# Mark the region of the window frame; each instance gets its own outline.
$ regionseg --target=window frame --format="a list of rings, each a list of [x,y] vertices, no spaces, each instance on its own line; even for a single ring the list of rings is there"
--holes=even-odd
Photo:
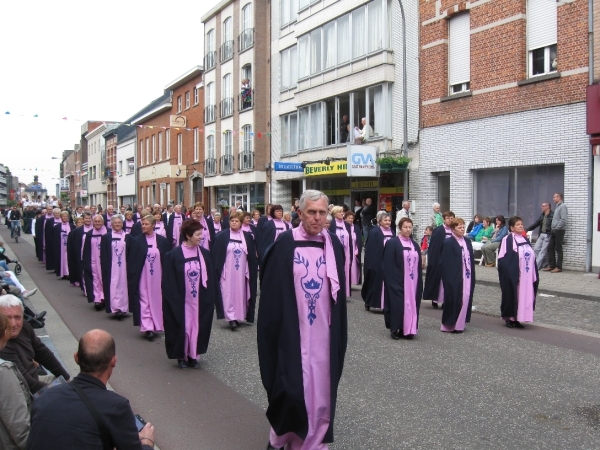
[[[179,165],[183,164],[183,133],[178,133],[177,136],[177,165]]]
[[[197,127],[193,129],[193,135],[194,139],[193,146],[194,158],[194,162],[199,162],[199,128]]]
[[[182,96],[178,96],[177,99],[177,112],[178,114],[182,112]]]
[[[185,108],[186,110],[190,108],[191,105],[190,100],[190,92],[188,91],[186,92],[185,93]]]

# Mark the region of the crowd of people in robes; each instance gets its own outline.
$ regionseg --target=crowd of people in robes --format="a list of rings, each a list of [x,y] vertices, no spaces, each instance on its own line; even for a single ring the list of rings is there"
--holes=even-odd
[[[109,204],[104,215],[89,207],[78,208],[76,214],[48,205],[33,223],[37,259],[81,291],[97,312],[104,310],[118,321],[131,316],[142,337],[150,341],[163,332],[167,355],[182,369],[200,367],[199,357],[208,351],[214,315],[234,332],[255,321],[257,303],[259,308],[257,332],[260,373],[270,403],[266,413],[271,425],[268,448],[325,449],[332,440],[337,393],[347,345],[347,300],[352,296],[352,286],[360,285],[365,311],[380,311],[392,339],[412,339],[418,334],[421,299],[431,300],[434,309],[442,308],[441,332],[462,333],[470,320],[475,282],[473,239],[479,232],[468,233],[465,221],[450,211],[436,212],[434,225],[429,226],[420,245],[413,239],[414,226],[407,207],[402,216],[395,218],[385,211],[378,211],[369,227],[362,226],[361,211],[328,204],[328,197],[320,191],[306,190],[288,214],[280,204],[268,204],[265,213],[234,208],[225,216],[212,209],[208,215],[202,202],[187,209],[180,205],[113,209]],[[521,328],[532,321],[539,278],[533,249],[523,234],[523,219],[511,216],[506,233],[499,244],[498,271],[502,291],[501,316],[509,328]],[[257,302],[259,278],[261,296]]]

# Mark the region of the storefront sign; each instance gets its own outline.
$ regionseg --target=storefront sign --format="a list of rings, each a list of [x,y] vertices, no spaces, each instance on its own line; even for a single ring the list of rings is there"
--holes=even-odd
[[[87,190],[81,190],[80,192],[80,196],[83,197],[87,197],[88,195]]]
[[[336,161],[329,164],[311,164],[306,166],[304,170],[304,175],[307,176],[330,175],[331,174],[343,174],[347,172],[347,163],[344,161]]]
[[[348,176],[359,177],[377,177],[377,168],[375,163],[377,148],[373,146],[359,145],[348,145],[347,168],[347,172]]]
[[[348,189],[339,189],[337,190],[324,190],[322,191],[325,195],[330,196],[337,196],[350,195],[350,190]]]
[[[274,165],[274,170],[276,171],[297,172],[304,172],[304,169],[302,167],[301,163],[291,162],[275,162]]]
[[[378,188],[380,183],[376,180],[369,180],[371,181],[366,181],[352,182],[350,186],[354,189],[359,189]]]
[[[403,192],[403,187],[387,187],[385,188],[381,188],[380,190],[380,194],[402,194]]]

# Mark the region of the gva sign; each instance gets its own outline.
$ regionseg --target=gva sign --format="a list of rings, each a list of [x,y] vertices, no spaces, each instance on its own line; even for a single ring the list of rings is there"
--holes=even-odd
[[[375,162],[377,149],[376,147],[363,145],[348,145],[348,155],[347,170],[348,176],[359,177],[377,177],[377,170]]]

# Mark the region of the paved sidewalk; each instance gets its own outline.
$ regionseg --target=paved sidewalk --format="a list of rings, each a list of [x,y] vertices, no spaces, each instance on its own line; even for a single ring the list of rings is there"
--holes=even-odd
[[[539,287],[539,293],[554,295],[564,297],[591,300],[600,302],[600,280],[597,273],[587,273],[576,271],[564,271],[560,273],[552,273],[541,271],[539,273],[540,280]],[[475,270],[477,284],[495,286],[499,286],[497,267],[490,268],[477,265]]]

